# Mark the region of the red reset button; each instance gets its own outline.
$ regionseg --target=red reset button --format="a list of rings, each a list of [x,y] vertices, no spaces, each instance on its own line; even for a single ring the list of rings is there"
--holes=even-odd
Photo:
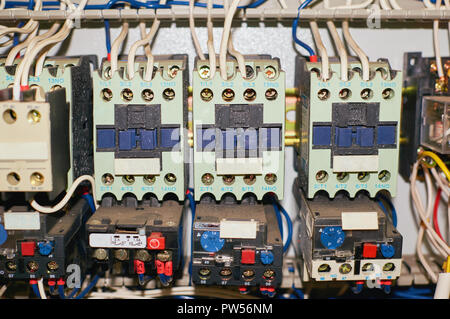
[[[153,232],[147,239],[147,249],[152,250],[158,250],[165,249],[165,239],[162,235],[162,233],[157,232]]]
[[[364,243],[363,248],[363,257],[366,258],[376,258],[377,254],[377,246],[376,244]]]
[[[247,249],[243,249],[241,252],[241,263],[244,264],[255,264],[255,250]]]
[[[35,242],[22,242],[21,245],[21,250],[22,256],[34,256],[35,252],[36,244]]]

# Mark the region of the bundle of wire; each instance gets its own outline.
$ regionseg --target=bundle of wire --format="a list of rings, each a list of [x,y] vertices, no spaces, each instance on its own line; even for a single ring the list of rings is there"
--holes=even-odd
[[[417,254],[420,261],[432,281],[436,283],[438,279],[438,274],[432,268],[430,263],[425,257],[422,251],[423,240],[425,235],[438,258],[442,258],[442,262],[448,258],[450,254],[450,248],[448,244],[433,225],[429,223],[434,209],[435,214],[434,224],[437,225],[437,208],[439,204],[435,202],[436,198],[440,200],[441,193],[435,197],[434,194],[434,189],[435,185],[448,199],[450,195],[450,189],[449,185],[450,179],[450,172],[445,164],[435,153],[428,151],[423,151],[419,156],[417,161],[414,165],[410,179],[411,185],[411,193],[415,209],[420,219],[420,227],[416,245]],[[424,206],[417,187],[417,177],[419,168],[423,171],[427,190],[427,197],[426,206]],[[450,218],[450,201],[447,202],[447,210]],[[440,172],[435,168],[439,166]],[[450,231],[450,221],[449,223],[449,233]]]

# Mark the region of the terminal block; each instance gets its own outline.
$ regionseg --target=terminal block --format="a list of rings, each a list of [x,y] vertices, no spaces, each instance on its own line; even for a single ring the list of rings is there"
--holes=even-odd
[[[405,72],[401,131],[402,143],[400,147],[400,173],[405,180],[409,181],[412,167],[417,160],[418,151],[420,147],[433,150],[441,155],[447,160],[450,153],[449,126],[449,112],[450,95],[448,89],[448,80],[450,73],[450,57],[442,57],[442,63],[444,67],[445,79],[439,79],[437,72],[436,59],[423,57],[420,52],[405,53],[404,60],[404,72]]]
[[[294,237],[294,244],[297,256],[300,260],[299,266],[304,281],[334,281],[394,280],[400,276],[402,263],[402,237],[393,225],[391,218],[384,213],[377,202],[362,194],[353,199],[341,194],[332,199],[323,194],[318,195],[313,199],[308,199],[305,193],[300,188],[296,179],[293,190],[299,211],[300,223],[298,227],[298,235]]]
[[[169,283],[180,275],[182,255],[182,222],[184,207],[176,201],[168,200],[161,205],[155,198],[148,198],[138,203],[135,197],[126,197],[119,206],[111,197],[104,197],[101,206],[86,224],[91,262],[109,269],[112,275],[128,276],[148,275],[154,277],[158,275],[162,283]]]
[[[318,191],[325,191],[332,198],[338,191],[344,191],[353,197],[360,191],[366,191],[372,198],[380,191],[387,191],[394,197],[396,193],[399,149],[402,79],[400,72],[392,70],[387,62],[382,60],[370,63],[371,79],[364,82],[360,74],[361,66],[359,62],[349,60],[350,74],[348,82],[340,81],[340,64],[336,59],[332,59],[330,65],[332,77],[324,82],[320,77],[321,62],[308,62],[300,56],[296,61],[296,83],[301,99],[297,106],[297,130],[300,141],[296,147],[300,184],[308,198],[313,198]]]
[[[193,75],[193,123],[194,145],[194,178],[195,200],[199,200],[204,194],[212,194],[219,201],[224,194],[231,193],[239,200],[247,193],[255,194],[260,201],[266,193],[275,193],[279,199],[283,199],[284,187],[284,159],[285,111],[285,74],[282,70],[279,60],[268,56],[245,56],[246,72],[245,78],[239,71],[235,60],[228,60],[227,65],[229,80],[223,80],[218,71],[211,80],[208,61],[196,60]]]
[[[50,197],[54,197],[66,189],[67,181],[67,173],[70,167],[69,148],[69,106],[66,101],[66,91],[62,88],[45,94],[45,100],[36,99],[36,90],[24,91],[20,101],[12,100],[12,89],[0,90],[0,111],[2,115],[0,122],[0,192],[48,192]]]
[[[69,188],[74,180],[81,175],[93,175],[93,152],[92,143],[93,139],[92,130],[92,109],[93,105],[91,67],[97,69],[97,60],[96,56],[79,56],[77,57],[47,57],[42,73],[38,76],[30,76],[29,81],[30,89],[36,90],[38,96],[42,97],[47,93],[60,88],[65,88],[66,92],[66,99],[70,109],[69,131],[70,155],[70,165],[67,178],[68,183],[67,188]],[[11,66],[0,66],[0,89],[13,86],[15,70],[21,59],[16,59],[15,64]]]
[[[94,160],[97,200],[101,200],[105,194],[112,194],[119,200],[127,193],[132,193],[140,200],[148,193],[154,194],[161,202],[169,193],[175,195],[180,201],[184,199],[188,179],[187,140],[187,117],[188,71],[186,55],[174,55],[170,56],[155,56],[153,79],[145,81],[142,76],[146,63],[142,58],[136,62],[137,73],[132,80],[128,80],[126,75],[127,58],[119,60],[119,71],[110,76],[110,63],[105,60],[99,72],[94,74]]]
[[[255,204],[216,204],[215,201],[209,202],[202,202],[196,206],[196,213],[193,228],[192,277],[195,284],[203,285],[240,286],[278,287],[281,283],[282,277],[283,253],[283,245],[275,211],[271,205]]]
[[[18,207],[14,206],[7,210],[0,206],[0,278],[7,280],[24,280],[37,278],[52,279],[64,278],[69,274],[74,270],[67,267],[71,264],[80,265],[80,271],[84,271],[86,263],[86,258],[80,247],[84,247],[83,239],[81,235],[83,220],[89,215],[89,207],[84,200],[80,199],[73,204],[68,210],[53,214],[40,214],[34,211],[28,211],[26,207]]]

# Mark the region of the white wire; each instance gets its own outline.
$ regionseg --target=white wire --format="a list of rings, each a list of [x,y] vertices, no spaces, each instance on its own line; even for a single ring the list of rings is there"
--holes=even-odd
[[[401,10],[402,9],[400,5],[397,2],[397,0],[389,0],[390,4],[391,5],[393,9],[397,10]]]
[[[142,23],[139,23],[140,32],[141,36],[141,39],[143,39],[146,37],[147,33],[146,28],[146,23],[144,22],[140,22]],[[150,44],[148,44],[144,46],[144,51],[147,58],[149,58],[151,54],[151,48]]]
[[[327,20],[327,25],[329,29],[332,36],[334,42],[339,53],[341,65],[341,80],[345,82],[348,81],[348,57],[346,49],[340,37],[334,24],[330,19],[328,22]]]
[[[244,79],[247,78],[246,73],[245,59],[243,55],[234,48],[232,37],[232,36],[231,32],[230,35],[228,43],[228,50],[230,54],[236,58],[238,65],[239,70],[241,74],[241,75]],[[227,15],[229,5],[228,4],[228,0],[224,0],[225,15],[226,13]]]
[[[287,5],[285,1],[286,0],[278,0],[279,3],[281,8],[283,9],[287,9]]]
[[[391,8],[387,1],[388,0],[380,0],[380,5],[383,10],[391,10]]]
[[[429,222],[429,214],[431,217],[431,209],[427,209],[428,213],[425,210],[417,190],[416,185],[416,181],[418,169],[419,164],[420,160],[414,164],[413,169],[411,176],[411,194],[416,207],[420,217],[422,224],[433,238],[436,243],[436,245],[442,248],[444,257],[450,255],[450,248],[445,241],[443,241],[435,231]],[[434,199],[432,193],[431,183],[427,183],[428,203],[427,208],[431,207]],[[429,173],[427,167],[422,167],[425,173],[426,181],[429,177]]]
[[[15,100],[18,100],[20,97],[20,85],[28,85],[28,78],[31,65],[34,59],[40,52],[42,50],[55,43],[61,42],[65,40],[70,33],[73,26],[73,22],[70,16],[65,22],[61,29],[55,34],[49,38],[41,41],[28,52],[28,49],[23,59],[19,65],[16,71],[14,82],[13,95]],[[79,5],[76,9],[76,13],[84,9],[84,7],[88,0],[82,0]]]
[[[3,10],[4,9],[6,4],[6,0],[0,0],[0,10]]]
[[[209,59],[210,74],[210,78],[213,79],[215,75],[217,66],[216,63],[216,54],[214,45],[213,30],[213,25],[211,15],[211,13],[213,5],[212,0],[207,0],[207,23],[208,37],[207,44]]]
[[[331,77],[330,73],[329,62],[329,58],[325,47],[323,44],[320,34],[318,26],[316,21],[310,21],[310,27],[317,47],[321,58],[322,68],[321,77],[323,81],[327,81]]]
[[[230,6],[224,22],[224,24],[219,53],[219,61],[220,73],[223,80],[227,80],[227,68],[226,61],[228,42],[230,34],[232,21],[238,5],[240,0],[233,0]]]
[[[6,291],[8,287],[7,283],[6,285],[5,283],[0,289],[0,298],[3,296]]]
[[[327,9],[361,9],[365,8],[371,4],[372,4],[374,0],[367,0],[359,4],[351,4],[351,1],[347,1],[346,5],[341,6],[333,7],[330,6],[330,0],[324,0],[324,7]]]
[[[92,188],[92,194],[96,208],[99,207],[96,201],[96,197],[95,180],[92,176],[88,175],[82,175],[75,180],[65,196],[59,203],[52,207],[45,207],[40,205],[33,199],[30,204],[32,208],[41,213],[49,214],[57,212],[63,209],[70,199],[75,191],[79,184],[85,181],[90,181]]]
[[[36,21],[32,19],[31,19],[21,28],[13,27],[0,29],[0,38],[10,33],[14,33],[27,34],[33,32],[39,23]],[[36,0],[33,11],[38,11],[42,9],[42,0]]]
[[[197,35],[195,30],[194,11],[194,6],[195,0],[189,0],[189,26],[191,33],[192,38],[197,55],[201,60],[206,60],[205,56],[202,51]]]
[[[122,29],[118,37],[115,39],[111,48],[111,75],[112,77],[117,70],[118,66],[118,59],[119,49],[121,45],[127,36],[128,34],[129,23],[128,22],[124,22],[122,26]]]
[[[40,278],[37,282],[38,288],[39,290],[41,300],[42,299],[47,299],[43,282],[43,278]]]
[[[48,54],[51,49],[56,43],[54,44],[49,46],[40,54],[38,59],[37,60],[35,70],[35,76],[39,76],[42,73],[45,62],[45,60]],[[41,39],[44,39],[54,34],[59,27],[61,23],[55,23],[47,32],[43,34]]]
[[[144,38],[140,40],[135,42],[131,47],[128,56],[128,79],[133,79],[135,74],[135,57],[137,49],[141,46],[146,46],[144,45],[150,44],[158,29],[160,22],[156,17],[149,32]],[[150,82],[153,71],[154,57],[150,51],[147,57],[147,68],[145,78],[148,82],[149,80]],[[148,73],[150,78],[148,81],[147,78]],[[145,27],[145,23],[144,24]]]
[[[423,0],[423,4],[424,4],[426,8],[431,9],[435,9],[435,7],[431,2],[430,0]]]
[[[358,45],[351,35],[349,29],[349,25],[348,21],[343,21],[342,24],[342,28],[345,40],[353,51],[357,54],[360,60],[362,68],[362,77],[364,81],[369,81],[370,77],[370,71],[369,60],[365,53],[363,51]]]
[[[39,31],[37,27],[29,34],[29,35],[26,39],[12,48],[9,52],[5,61],[5,66],[9,66],[13,64],[16,57],[20,52],[20,51],[28,46],[36,36],[36,35]]]

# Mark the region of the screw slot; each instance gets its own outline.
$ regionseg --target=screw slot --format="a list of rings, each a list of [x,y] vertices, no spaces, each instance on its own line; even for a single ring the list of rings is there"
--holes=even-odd
[[[264,178],[265,182],[269,185],[273,185],[277,180],[277,176],[275,174],[269,173],[270,174],[266,174]]]
[[[127,185],[131,185],[134,184],[135,181],[135,177],[132,175],[124,175],[122,178],[122,182]]]
[[[163,91],[163,98],[168,101],[170,101],[174,99],[175,95],[175,91],[173,89],[169,88],[168,88]]]
[[[208,88],[204,88],[200,93],[200,95],[202,100],[207,102],[212,100],[213,96],[213,91]]]
[[[338,172],[336,177],[339,182],[346,182],[349,178],[349,177],[348,173],[344,172],[340,172],[339,174]]]
[[[224,90],[223,89],[222,96],[223,100],[227,102],[229,102],[233,100],[235,96],[235,94],[233,90],[229,88],[228,88]]]
[[[320,182],[318,183],[323,183],[327,181],[328,177],[328,173],[326,171],[322,170],[316,173],[316,181]]]
[[[265,95],[266,99],[269,100],[275,100],[277,98],[278,94],[276,90],[272,88],[270,88],[266,90]]]
[[[252,101],[256,99],[256,91],[253,89],[246,89],[244,92],[244,99],[248,101]]]
[[[323,101],[328,99],[330,96],[330,91],[326,89],[322,89],[320,90],[319,90],[318,94],[318,98]]]
[[[122,90],[121,95],[122,99],[127,102],[131,101],[133,98],[133,93],[131,89],[127,88],[126,88]]]
[[[395,265],[392,263],[386,263],[383,267],[383,271],[386,272],[391,272],[395,270]]]
[[[345,263],[343,264],[339,267],[339,272],[342,274],[347,274],[351,272],[352,268],[351,264]]]
[[[362,182],[367,182],[369,180],[370,176],[371,175],[367,172],[359,172],[357,176],[358,180]]]
[[[210,67],[206,65],[204,65],[200,67],[198,73],[199,71],[199,74],[200,78],[205,79],[209,78],[210,76]]]
[[[145,175],[143,178],[145,184],[149,185],[153,185],[154,184],[156,180],[156,176],[152,175]]]
[[[351,97],[351,90],[350,90],[346,88],[342,89],[339,93],[339,97],[344,100],[345,100]]]
[[[19,184],[20,180],[20,176],[16,173],[14,172],[12,172],[7,175],[7,179],[8,183],[12,185],[16,185]]]
[[[30,180],[31,184],[34,186],[39,186],[43,184],[44,182],[44,176],[38,172],[35,172],[31,175]]]
[[[141,94],[143,100],[147,101],[148,102],[152,101],[154,97],[154,92],[150,89],[144,89]]]
[[[33,124],[40,122],[41,118],[41,115],[39,111],[35,110],[31,110],[30,112],[29,110],[27,117],[29,122]]]
[[[101,92],[101,96],[104,101],[108,102],[112,100],[113,95],[112,91],[108,88],[104,88]]]
[[[331,271],[331,267],[327,264],[321,264],[318,268],[318,272],[329,272]]]
[[[102,182],[103,184],[108,186],[113,184],[114,180],[114,179],[113,175],[112,175],[108,173],[107,173],[102,176]]]
[[[392,99],[394,96],[394,91],[392,89],[388,88],[387,87],[384,91],[383,89],[382,95],[383,99]]]
[[[253,185],[256,181],[256,176],[252,174],[250,175],[245,175],[243,179],[245,184],[249,185]]]
[[[275,68],[271,66],[267,66],[264,70],[264,74],[267,79],[272,80],[276,78],[277,72]]]
[[[385,170],[381,171],[378,175],[378,179],[382,182],[386,182],[390,180],[391,175],[389,171]]]
[[[202,175],[201,179],[203,184],[207,185],[211,185],[214,181],[214,177],[210,173],[206,173]]]
[[[370,89],[366,88],[361,91],[361,98],[365,100],[367,100],[371,99],[373,95],[373,91]]]
[[[3,118],[5,122],[9,124],[13,124],[17,119],[17,115],[15,111],[11,109],[8,109],[3,112]]]
[[[171,78],[175,78],[177,74],[180,69],[179,66],[175,65],[171,66],[168,70],[168,74]]]
[[[223,180],[224,184],[228,185],[232,185],[234,183],[235,179],[235,177],[231,175],[225,175],[224,177],[223,175]]]
[[[176,183],[177,178],[176,177],[173,173],[169,173],[165,175],[165,181],[168,185],[172,185]]]

